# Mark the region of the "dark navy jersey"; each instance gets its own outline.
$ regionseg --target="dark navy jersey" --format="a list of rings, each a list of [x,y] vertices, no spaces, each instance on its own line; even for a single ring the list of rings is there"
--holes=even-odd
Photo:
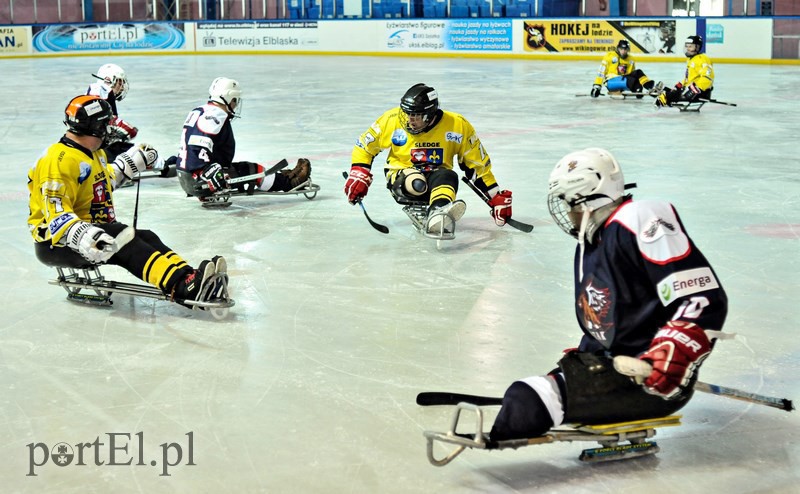
[[[690,321],[705,330],[721,330],[727,313],[727,297],[711,266],[686,233],[676,211],[670,203],[653,201],[626,201],[614,212],[597,235],[594,244],[586,243],[583,256],[583,279],[579,279],[580,246],[575,257],[576,310],[579,323],[584,333],[579,349],[586,351],[606,350],[613,355],[636,355],[647,350],[654,335],[668,320]]]
[[[218,163],[224,168],[230,167],[235,153],[235,141],[229,114],[224,110],[209,103],[193,110],[189,114],[184,123],[181,141],[181,148],[178,155],[177,169],[191,172],[200,172],[207,166],[214,163]]]

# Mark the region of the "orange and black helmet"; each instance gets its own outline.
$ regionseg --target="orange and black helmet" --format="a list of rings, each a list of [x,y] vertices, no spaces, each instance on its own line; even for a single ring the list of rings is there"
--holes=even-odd
[[[67,126],[69,131],[77,135],[85,135],[97,137],[102,139],[106,136],[107,128],[110,123],[113,116],[111,108],[109,103],[103,99],[96,96],[88,95],[81,95],[75,97],[70,101],[65,110],[65,118],[64,122]]]

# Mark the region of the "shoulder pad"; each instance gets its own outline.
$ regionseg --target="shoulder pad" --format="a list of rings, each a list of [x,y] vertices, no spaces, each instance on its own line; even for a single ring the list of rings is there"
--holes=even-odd
[[[196,127],[202,132],[213,135],[218,134],[229,117],[229,115],[222,109],[212,105],[204,105],[202,108],[203,112],[197,122]]]
[[[656,264],[667,264],[687,256],[690,252],[689,240],[682,228],[672,205],[666,202],[654,201],[629,201],[621,206],[609,219],[607,223],[616,222],[635,235],[640,252],[645,259]]]
[[[102,82],[95,82],[90,85],[87,91],[87,95],[99,96],[101,98],[107,100],[111,89]]]

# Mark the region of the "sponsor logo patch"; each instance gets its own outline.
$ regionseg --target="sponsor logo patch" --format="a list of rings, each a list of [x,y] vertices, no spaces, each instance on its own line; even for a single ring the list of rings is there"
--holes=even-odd
[[[660,299],[663,305],[667,306],[675,300],[692,294],[719,288],[719,284],[710,268],[699,268],[673,273],[659,282],[657,286],[657,291]]]
[[[398,129],[393,132],[392,137],[392,143],[397,146],[401,146],[405,145],[408,141],[407,133],[402,129]]]
[[[456,133],[452,132],[447,132],[445,136],[446,141],[455,142],[460,144],[463,140],[463,135],[461,134]]]

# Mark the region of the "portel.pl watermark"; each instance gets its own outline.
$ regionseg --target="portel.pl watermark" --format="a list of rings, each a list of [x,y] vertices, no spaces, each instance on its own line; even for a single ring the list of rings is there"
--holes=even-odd
[[[185,433],[186,441],[183,445],[177,442],[165,442],[160,445],[160,457],[152,459],[145,459],[144,432],[131,433],[106,433],[91,442],[79,442],[72,444],[60,441],[52,446],[41,442],[30,443],[26,445],[28,452],[28,472],[25,476],[38,476],[40,469],[49,463],[60,467],[93,465],[98,466],[143,466],[160,467],[161,472],[158,476],[171,476],[168,469],[182,464],[185,459],[185,466],[195,466],[193,452],[193,432]]]

